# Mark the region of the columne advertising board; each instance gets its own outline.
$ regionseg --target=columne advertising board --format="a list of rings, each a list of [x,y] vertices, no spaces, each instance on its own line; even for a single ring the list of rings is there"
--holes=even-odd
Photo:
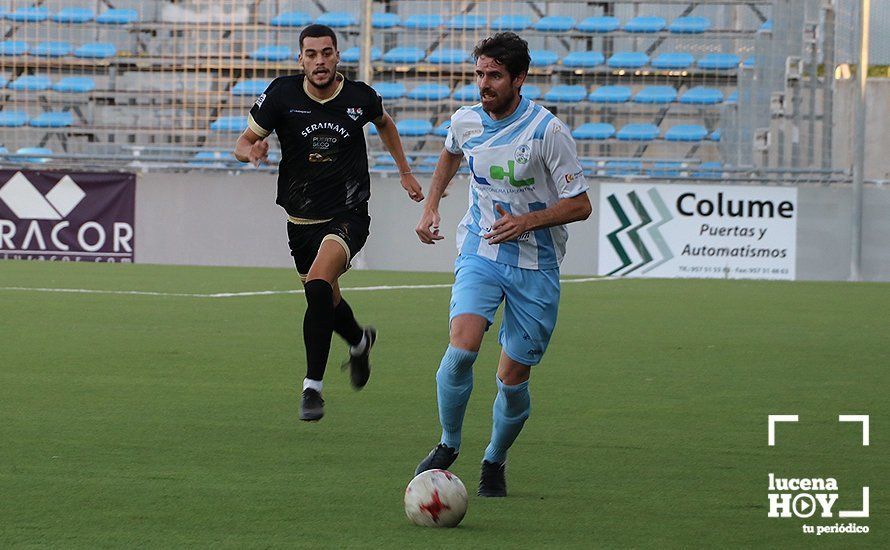
[[[793,280],[795,276],[797,212],[797,188],[784,187],[648,184],[607,184],[601,186],[600,202],[598,274],[622,277],[771,279]]]
[[[0,170],[0,259],[48,260],[86,262],[133,262],[135,239],[134,226],[135,198],[135,175],[120,173],[94,173]]]

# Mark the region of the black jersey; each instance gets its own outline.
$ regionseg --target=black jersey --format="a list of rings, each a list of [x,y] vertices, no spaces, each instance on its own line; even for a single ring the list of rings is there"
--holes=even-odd
[[[307,94],[304,88],[304,75],[277,77],[257,100],[250,112],[250,128],[263,137],[276,130],[282,149],[282,158],[279,167],[277,203],[286,209],[289,215],[300,218],[319,219],[329,218],[367,202],[370,196],[370,181],[366,145],[362,129],[365,124],[383,115],[382,99],[372,88],[364,83],[343,78],[340,90],[334,97],[321,103]]]

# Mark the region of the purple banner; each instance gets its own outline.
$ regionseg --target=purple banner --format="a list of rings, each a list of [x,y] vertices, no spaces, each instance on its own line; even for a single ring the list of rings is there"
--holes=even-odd
[[[0,170],[0,259],[27,259],[65,261],[116,262],[133,263],[135,243],[134,221],[135,201],[135,174]]]

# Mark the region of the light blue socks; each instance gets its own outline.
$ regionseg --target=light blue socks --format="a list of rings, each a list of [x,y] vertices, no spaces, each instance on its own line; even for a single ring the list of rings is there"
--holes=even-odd
[[[478,353],[456,348],[449,345],[442,359],[436,375],[439,417],[442,428],[442,435],[441,442],[447,446],[459,450],[461,442],[461,429],[466,408],[473,386],[473,372],[472,367]]]
[[[519,434],[530,413],[530,395],[528,390],[529,380],[513,386],[505,385],[498,377],[497,381],[498,391],[493,407],[493,423],[491,441],[485,451],[484,460],[489,462],[498,463],[505,462],[508,450]]]

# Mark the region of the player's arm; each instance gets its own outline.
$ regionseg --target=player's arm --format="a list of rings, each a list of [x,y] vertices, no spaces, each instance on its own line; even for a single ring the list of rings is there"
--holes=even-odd
[[[496,209],[501,216],[492,226],[491,231],[483,236],[492,244],[497,244],[515,239],[527,232],[587,219],[593,210],[586,191],[573,197],[563,198],[553,205],[543,210],[531,212],[518,216],[513,216],[505,211],[500,205],[496,205]]]
[[[252,129],[248,126],[239,137],[235,144],[234,155],[240,162],[249,162],[255,166],[259,166],[260,163],[268,163],[268,155],[269,145],[264,138],[259,135]]]
[[[384,110],[382,115],[376,119],[372,121],[376,127],[381,140],[395,161],[400,174],[400,182],[410,198],[416,202],[422,201],[424,197],[421,187],[412,173],[403,149],[403,147],[395,124],[391,117]]]
[[[456,154],[449,151],[446,147],[441,153],[434,172],[422,216],[415,230],[422,243],[431,244],[444,238],[439,232],[440,216],[438,212],[439,203],[446,189],[460,167],[462,156],[461,152]]]

